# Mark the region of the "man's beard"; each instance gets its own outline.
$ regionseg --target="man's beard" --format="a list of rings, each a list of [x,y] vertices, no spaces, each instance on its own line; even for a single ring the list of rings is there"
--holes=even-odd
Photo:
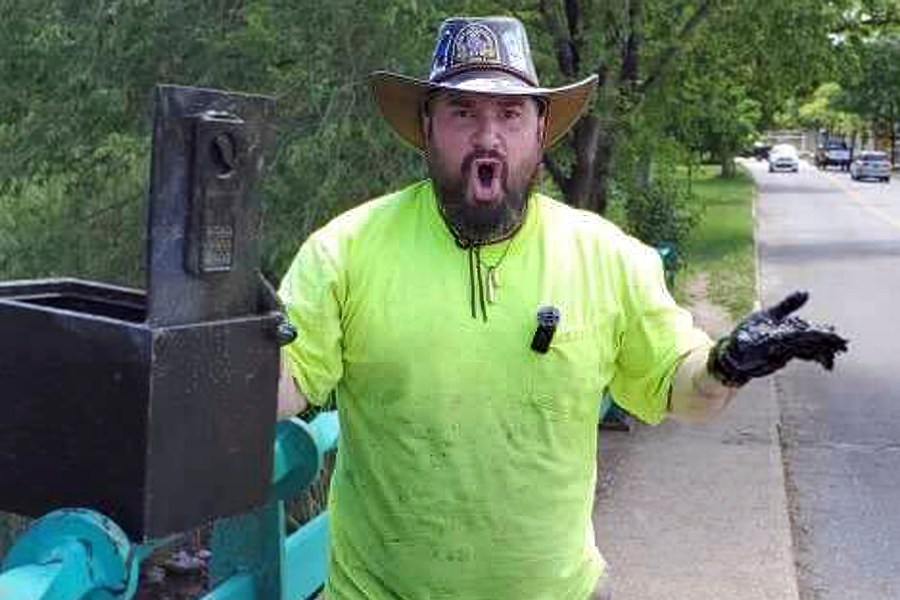
[[[528,172],[523,168],[518,173],[510,172],[508,163],[495,152],[473,152],[464,159],[460,172],[456,174],[446,172],[433,157],[428,162],[429,171],[441,209],[442,215],[458,241],[481,245],[505,239],[514,233],[524,220],[528,199],[539,172],[539,162]],[[477,158],[495,158],[503,164],[500,179],[503,195],[499,202],[484,205],[467,201],[466,195],[472,162]]]

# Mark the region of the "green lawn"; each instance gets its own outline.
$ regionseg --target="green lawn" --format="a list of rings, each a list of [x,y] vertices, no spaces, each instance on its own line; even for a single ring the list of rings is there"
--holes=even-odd
[[[737,319],[750,311],[756,299],[756,275],[752,207],[755,188],[751,176],[741,169],[734,179],[722,179],[718,177],[719,167],[708,166],[694,171],[692,188],[698,202],[702,202],[705,208],[701,222],[694,231],[691,241],[683,250],[682,254],[686,269],[679,274],[676,286],[676,296],[683,299],[685,283],[700,272],[708,275],[708,288],[710,301],[725,308],[733,318]]]

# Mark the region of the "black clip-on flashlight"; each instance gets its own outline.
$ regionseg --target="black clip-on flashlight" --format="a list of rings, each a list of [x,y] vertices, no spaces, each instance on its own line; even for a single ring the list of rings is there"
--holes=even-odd
[[[548,306],[543,306],[538,309],[537,316],[537,326],[531,344],[531,349],[539,353],[544,354],[548,352],[551,341],[560,319],[560,312],[556,307]]]

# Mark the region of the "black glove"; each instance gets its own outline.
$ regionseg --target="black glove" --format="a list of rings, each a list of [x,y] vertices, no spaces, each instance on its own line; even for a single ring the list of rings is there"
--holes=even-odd
[[[835,354],[847,351],[847,340],[834,333],[833,327],[811,324],[797,317],[788,316],[808,302],[807,292],[795,292],[773,307],[752,313],[733,330],[731,334],[719,340],[709,353],[708,368],[710,373],[723,384],[732,387],[738,387],[748,382],[751,378],[766,376],[783,367],[793,358],[817,362],[829,371],[833,368]]]
[[[259,304],[262,311],[276,313],[277,321],[277,325],[275,333],[275,337],[280,347],[285,346],[293,342],[296,338],[298,334],[296,329],[287,318],[284,308],[273,285],[269,281],[261,272],[258,272],[260,284],[259,291]]]
[[[294,341],[297,337],[298,333],[295,327],[288,320],[283,312],[278,312],[278,322],[276,334],[276,338],[280,347],[288,345]]]

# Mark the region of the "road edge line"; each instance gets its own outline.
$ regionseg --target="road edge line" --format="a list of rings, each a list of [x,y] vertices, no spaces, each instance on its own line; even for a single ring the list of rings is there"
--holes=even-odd
[[[791,600],[801,600],[799,574],[799,556],[796,523],[791,510],[791,500],[789,492],[788,467],[785,461],[785,451],[782,436],[782,411],[776,384],[776,376],[772,375],[767,381],[766,392],[774,410],[774,418],[769,427],[771,460],[780,492],[778,502],[781,506],[781,517],[786,525],[785,538],[781,541],[786,547],[788,562],[787,571],[789,589],[785,591]],[[747,169],[754,181],[754,193],[752,201],[753,236],[756,284],[756,298],[753,310],[760,310],[762,306],[763,283],[760,247],[760,222],[758,218],[758,206],[761,194],[758,179]]]

